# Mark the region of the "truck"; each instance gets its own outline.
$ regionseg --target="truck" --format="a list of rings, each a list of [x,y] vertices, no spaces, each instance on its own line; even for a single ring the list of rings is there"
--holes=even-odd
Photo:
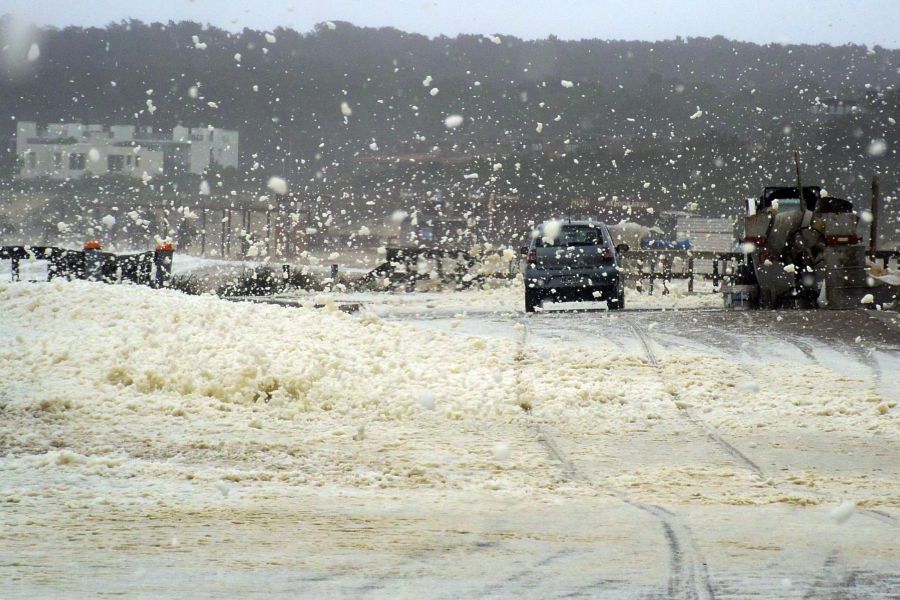
[[[865,305],[882,306],[896,305],[900,286],[891,285],[869,275],[866,262],[867,256],[866,247],[857,231],[859,218],[854,211],[852,202],[840,198],[824,196],[819,186],[801,186],[798,156],[797,160],[798,186],[766,186],[759,198],[748,200],[744,226],[743,248],[748,257],[747,263],[738,269],[729,287],[723,288],[727,305],[729,299],[740,298],[753,307],[766,308],[788,307],[841,309],[858,308]]]

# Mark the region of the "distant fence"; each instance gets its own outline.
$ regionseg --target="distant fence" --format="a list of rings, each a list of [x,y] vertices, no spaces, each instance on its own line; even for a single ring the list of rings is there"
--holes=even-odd
[[[644,279],[649,281],[647,292],[652,295],[656,280],[688,279],[688,292],[693,292],[696,279],[712,280],[713,289],[717,288],[723,278],[734,272],[737,267],[745,263],[746,255],[740,252],[720,252],[681,250],[650,250],[643,249],[629,251],[623,255],[622,261],[626,279],[635,282],[642,288]],[[664,284],[663,293],[669,293]]]
[[[723,279],[730,277],[740,265],[746,264],[747,258],[743,252],[718,252],[683,250],[648,250],[642,249],[628,252],[623,255],[623,266],[627,279],[642,285],[644,280],[649,280],[648,293],[653,294],[655,280],[688,279],[688,292],[693,292],[696,277],[712,281],[714,291]],[[893,264],[896,269],[900,255],[900,250],[880,250],[866,253],[867,258],[876,264],[880,261],[882,268],[887,269]],[[669,292],[664,286],[664,294]]]
[[[647,290],[651,295],[657,280],[687,279],[689,291],[693,291],[695,278],[712,281],[714,288],[739,265],[747,259],[741,252],[704,252],[685,250],[642,250],[626,252],[621,259],[626,278],[642,287],[645,280],[649,283]],[[465,251],[415,247],[388,247],[384,262],[369,273],[363,280],[386,279],[392,288],[403,286],[409,290],[414,289],[417,280],[430,277],[431,273],[419,273],[416,268],[418,261],[427,260],[434,264],[435,274],[441,279],[456,279],[468,284],[484,277],[501,278],[512,278],[518,273],[522,257],[510,261],[507,268],[473,278],[464,278],[468,270],[481,260]],[[664,293],[668,293],[664,286]]]
[[[28,260],[47,261],[47,281],[55,278],[80,279],[110,283],[127,282],[154,287],[164,287],[171,278],[173,251],[171,245],[161,245],[155,250],[137,254],[119,255],[102,251],[97,243],[88,243],[82,251],[49,246],[0,246],[0,260],[10,260],[10,276],[12,281],[19,281],[21,276],[21,261]]]
[[[377,279],[386,279],[390,287],[402,286],[408,291],[413,291],[417,281],[430,278],[430,274],[418,272],[417,265],[420,260],[432,261],[435,266],[435,272],[440,279],[450,278],[467,285],[472,281],[464,279],[467,271],[475,263],[477,259],[464,251],[432,248],[388,246],[386,250],[384,262],[371,271],[363,278],[363,283]]]
[[[866,258],[876,264],[879,260],[883,269],[887,270],[893,263],[893,267],[896,271],[900,265],[900,250],[878,250],[874,251],[866,251]]]

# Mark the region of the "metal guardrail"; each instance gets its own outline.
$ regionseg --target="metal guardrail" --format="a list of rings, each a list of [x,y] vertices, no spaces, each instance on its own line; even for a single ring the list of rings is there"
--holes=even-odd
[[[626,279],[634,281],[640,289],[643,288],[643,280],[649,280],[648,293],[653,294],[655,281],[663,280],[663,294],[669,294],[664,282],[674,279],[688,279],[688,292],[693,292],[696,278],[701,277],[705,280],[712,280],[713,288],[717,288],[721,281],[737,266],[746,262],[746,255],[740,252],[719,252],[684,250],[658,250],[640,249],[626,252],[622,257],[622,261]]]
[[[388,246],[386,250],[385,261],[367,274],[362,281],[370,281],[376,278],[386,278],[392,287],[403,286],[408,291],[414,291],[417,281],[429,278],[429,273],[418,273],[415,267],[419,260],[430,260],[435,262],[437,274],[442,280],[446,275],[465,283],[462,278],[465,274],[465,270],[473,265],[477,259],[462,250],[404,246]],[[454,272],[450,273],[445,272],[445,259],[457,264],[453,265]],[[461,270],[457,269],[460,264],[465,265],[466,269]]]
[[[0,246],[0,260],[9,260],[11,281],[19,281],[21,260],[42,260],[47,262],[47,281],[57,278],[78,279],[115,283],[123,281],[159,288],[165,286],[171,277],[173,250],[169,247],[161,247],[155,250],[137,254],[121,255],[102,251],[98,248],[87,248],[83,250],[75,250],[49,246]]]
[[[736,266],[745,262],[746,256],[740,252],[723,252],[680,250],[660,250],[640,249],[626,252],[619,257],[626,279],[638,285],[639,289],[643,288],[643,280],[649,280],[648,293],[652,295],[656,280],[688,279],[688,290],[693,293],[695,279],[700,277],[706,280],[712,280],[714,287],[731,274]],[[508,272],[491,274],[491,277],[507,278],[516,276],[521,270],[522,256],[510,261]],[[669,293],[664,284],[664,294]]]
[[[900,264],[900,250],[878,250],[874,251],[866,251],[866,257],[873,262],[881,261],[883,269],[889,269],[892,258],[896,269]]]
[[[623,265],[627,278],[642,285],[643,280],[649,280],[648,293],[652,295],[655,280],[689,279],[688,291],[693,293],[695,280],[699,276],[706,280],[712,280],[714,289],[718,287],[722,280],[730,276],[736,267],[746,263],[747,259],[746,255],[740,252],[710,252],[687,250],[650,250],[642,249],[628,252],[623,255]],[[900,259],[900,250],[880,250],[873,252],[867,252],[866,257],[873,262],[880,261],[886,270],[893,259],[895,266]],[[664,284],[664,294],[669,293]]]

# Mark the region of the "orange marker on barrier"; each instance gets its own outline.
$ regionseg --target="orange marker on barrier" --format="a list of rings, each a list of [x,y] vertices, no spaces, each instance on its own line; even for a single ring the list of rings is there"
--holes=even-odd
[[[97,240],[90,240],[84,244],[84,249],[83,253],[84,259],[84,278],[89,281],[103,281],[103,263],[102,244]]]
[[[165,287],[168,283],[171,277],[174,248],[173,244],[168,242],[157,244],[154,255],[154,263],[155,271],[153,279],[153,286],[157,288]]]

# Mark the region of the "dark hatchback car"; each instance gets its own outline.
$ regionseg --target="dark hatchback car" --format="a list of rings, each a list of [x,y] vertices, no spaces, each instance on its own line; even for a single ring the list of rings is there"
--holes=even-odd
[[[546,299],[561,301],[606,301],[609,310],[624,309],[624,277],[621,269],[620,254],[628,250],[627,244],[616,247],[605,224],[599,222],[566,220],[562,221],[548,221],[542,224],[533,232],[530,244],[522,248],[524,262],[522,270],[525,281],[525,312],[532,312]]]

